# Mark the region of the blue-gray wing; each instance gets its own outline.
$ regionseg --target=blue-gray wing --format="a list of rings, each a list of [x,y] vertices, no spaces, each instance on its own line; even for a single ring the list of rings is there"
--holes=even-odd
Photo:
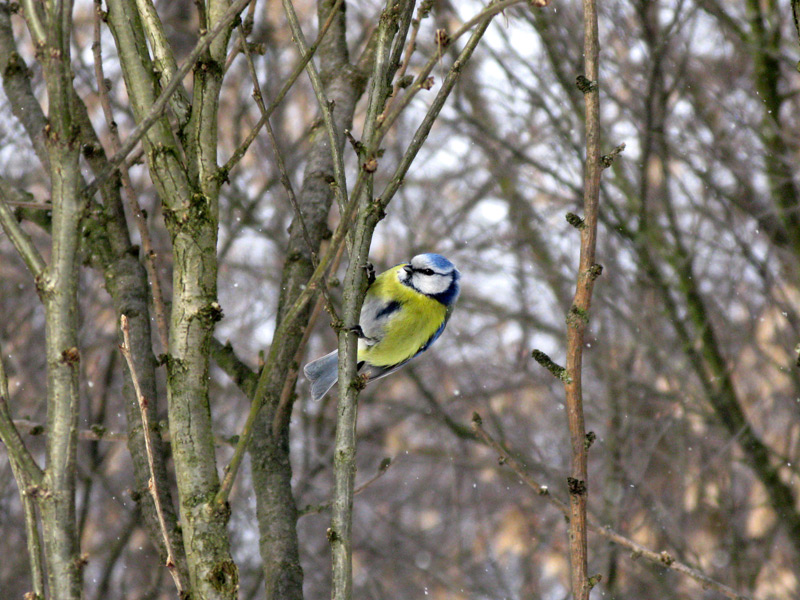
[[[388,301],[367,295],[360,314],[359,323],[365,339],[368,345],[374,344],[381,340],[385,333],[385,328],[387,323],[393,314],[402,308],[402,303],[395,300]]]

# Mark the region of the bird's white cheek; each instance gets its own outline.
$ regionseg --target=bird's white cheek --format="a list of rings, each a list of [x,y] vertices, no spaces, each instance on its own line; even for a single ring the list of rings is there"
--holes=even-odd
[[[429,295],[436,295],[445,291],[449,284],[444,277],[436,276],[423,276],[415,275],[413,281],[414,287],[424,294]]]

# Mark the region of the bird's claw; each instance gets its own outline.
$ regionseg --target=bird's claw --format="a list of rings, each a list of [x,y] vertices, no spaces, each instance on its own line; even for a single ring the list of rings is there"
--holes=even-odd
[[[364,267],[366,273],[367,281],[368,286],[371,286],[374,282],[376,278],[374,267],[371,263],[366,263]]]
[[[356,325],[349,328],[348,327],[348,331],[355,333],[358,338],[361,339],[365,339],[366,337],[360,325]]]
[[[376,343],[378,341],[374,338],[367,337],[363,331],[360,325],[356,325],[349,328],[348,327],[348,331],[355,333],[358,339],[366,341],[368,345]]]

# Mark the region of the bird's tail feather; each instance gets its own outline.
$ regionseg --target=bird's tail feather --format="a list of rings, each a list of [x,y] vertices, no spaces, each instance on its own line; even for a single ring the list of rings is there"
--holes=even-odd
[[[334,351],[305,365],[304,370],[305,375],[311,382],[311,387],[312,399],[316,401],[320,400],[331,389],[338,379],[338,350]]]

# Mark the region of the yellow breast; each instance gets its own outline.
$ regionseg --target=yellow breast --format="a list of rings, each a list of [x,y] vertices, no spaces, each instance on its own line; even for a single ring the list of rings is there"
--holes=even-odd
[[[387,302],[394,301],[401,303],[400,309],[393,313],[386,326],[383,338],[372,346],[360,348],[358,354],[358,360],[367,362],[376,366],[392,366],[410,359],[425,345],[441,326],[446,317],[446,308],[442,303],[430,298],[399,282],[398,273],[403,266],[399,265],[378,276],[367,292],[367,297],[375,297]]]

